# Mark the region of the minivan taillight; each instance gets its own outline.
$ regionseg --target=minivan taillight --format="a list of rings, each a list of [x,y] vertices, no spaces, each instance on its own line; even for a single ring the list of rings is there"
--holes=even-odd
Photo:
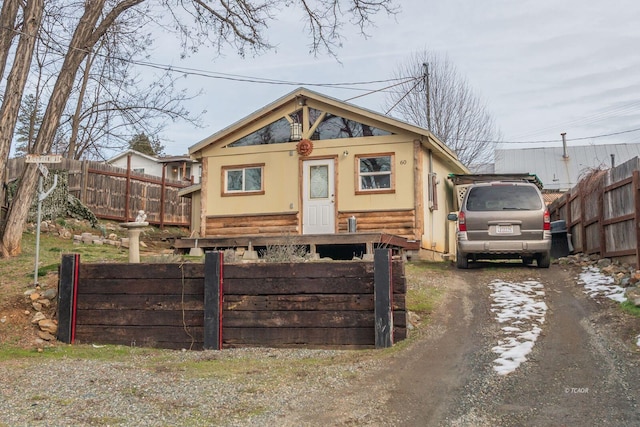
[[[552,230],[551,229],[550,219],[550,215],[548,210],[545,210],[543,217],[543,230],[548,231]]]
[[[464,212],[460,211],[458,215],[458,228],[460,232],[466,232],[467,230],[466,225],[466,221]]]

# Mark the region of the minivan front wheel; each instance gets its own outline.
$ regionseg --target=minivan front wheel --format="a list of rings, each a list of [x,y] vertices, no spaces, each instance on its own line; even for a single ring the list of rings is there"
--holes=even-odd
[[[468,259],[466,254],[459,252],[456,255],[456,267],[459,269],[467,269],[468,267]]]
[[[542,254],[537,255],[537,266],[540,268],[548,268],[550,267],[551,259],[550,254],[551,253],[547,252]]]

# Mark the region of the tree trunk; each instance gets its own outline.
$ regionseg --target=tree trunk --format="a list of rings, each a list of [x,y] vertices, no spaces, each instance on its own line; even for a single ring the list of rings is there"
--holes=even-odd
[[[66,157],[70,159],[74,159],[78,140],[79,129],[81,122],[82,108],[88,84],[90,72],[92,64],[92,57],[89,53],[86,58],[86,62],[79,94],[74,114],[71,118],[71,135],[69,139],[69,145],[67,155]]]
[[[60,119],[70,95],[77,72],[81,63],[96,43],[105,33],[119,16],[128,9],[145,0],[123,0],[112,9],[96,27],[96,25],[103,11],[105,0],[86,0],[85,9],[72,38],[70,45],[47,106],[34,148],[34,152],[43,154],[48,153],[52,145]],[[2,231],[2,240],[0,244],[0,256],[6,257],[20,255],[21,249],[22,228],[27,218],[29,208],[36,189],[38,171],[35,166],[31,165],[24,169],[16,195],[9,209],[6,222]]]
[[[19,0],[4,0],[0,14],[0,81],[4,75],[4,71],[9,54],[13,39],[18,34],[14,29],[19,8]]]
[[[0,111],[0,172],[5,170],[18,117],[23,94],[33,55],[35,43],[42,19],[44,4],[44,0],[28,0],[24,12],[24,24],[11,70],[7,79],[6,88]],[[4,186],[0,186],[0,201],[3,205],[5,198],[4,191]],[[4,178],[4,173],[1,173],[0,178]]]
[[[26,197],[23,190],[22,195],[19,191],[11,206],[7,219],[4,225],[4,231],[0,245],[0,256],[5,257],[16,256],[21,253],[21,239],[32,198],[32,193]],[[21,176],[20,189],[25,187],[35,189],[37,182],[39,173],[35,164],[27,164]],[[20,203],[15,202],[20,198]]]

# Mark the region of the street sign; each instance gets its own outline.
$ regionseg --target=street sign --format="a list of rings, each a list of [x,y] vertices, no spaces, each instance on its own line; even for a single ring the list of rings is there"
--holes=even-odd
[[[44,165],[40,163],[37,164],[38,169],[42,175],[45,179],[48,177],[49,172],[48,168]]]
[[[62,155],[57,155],[53,154],[47,155],[43,155],[27,154],[25,160],[26,163],[62,163]]]

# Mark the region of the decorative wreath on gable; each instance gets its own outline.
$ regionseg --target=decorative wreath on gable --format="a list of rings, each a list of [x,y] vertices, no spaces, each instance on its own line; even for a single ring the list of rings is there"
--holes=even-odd
[[[303,139],[297,143],[296,147],[297,153],[303,156],[309,156],[313,150],[313,144],[311,140],[307,139]]]

